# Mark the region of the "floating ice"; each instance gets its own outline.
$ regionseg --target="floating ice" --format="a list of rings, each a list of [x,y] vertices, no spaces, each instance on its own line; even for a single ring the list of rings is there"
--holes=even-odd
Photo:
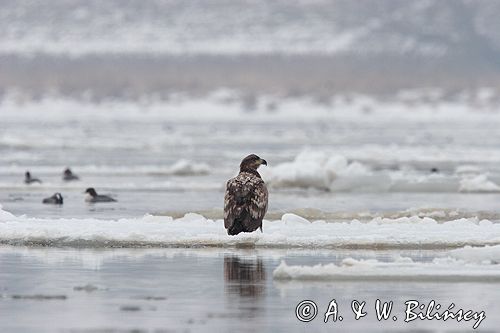
[[[204,246],[227,247],[300,248],[368,248],[372,249],[395,248],[436,248],[459,247],[467,245],[500,245],[500,224],[474,218],[453,220],[441,223],[427,217],[376,218],[366,223],[358,221],[330,223],[323,221],[308,221],[293,214],[285,214],[280,220],[263,222],[264,233],[256,232],[232,237],[227,235],[222,220],[211,220],[197,214],[187,214],[182,218],[174,219],[170,217],[147,215],[141,218],[133,218],[114,220],[82,219],[47,219],[18,217],[0,210],[0,243],[22,245],[69,246],[86,247],[199,247]]]
[[[198,164],[195,164],[187,160],[182,159],[174,164],[168,169],[168,173],[174,175],[193,175],[208,174],[211,168],[206,164],[202,163]]]
[[[349,162],[345,156],[321,151],[303,151],[297,155],[293,161],[279,164],[262,170],[263,177],[273,187],[310,188],[338,192],[360,191],[391,192],[500,192],[500,186],[488,179],[487,174],[481,173],[480,169],[469,166],[458,167],[454,174],[434,173],[424,173],[413,170],[372,170],[362,163],[355,161]]]
[[[463,261],[450,258],[437,258],[429,263],[415,262],[410,258],[400,257],[392,262],[382,262],[376,259],[362,260],[358,260],[351,258],[344,259],[339,265],[333,264],[320,264],[312,266],[288,265],[283,261],[273,272],[273,278],[278,280],[385,280],[424,281],[436,281],[443,280],[447,281],[488,280],[500,281],[500,269],[499,265],[468,264]]]
[[[500,264],[500,246],[492,246],[476,247],[466,246],[466,247],[450,251],[450,256],[454,258],[463,260],[467,262],[478,263],[489,263]]]
[[[457,175],[468,176],[475,176],[481,174],[482,172],[481,168],[475,165],[459,165],[461,166],[457,166],[455,172]]]
[[[310,187],[328,190],[334,188],[340,190],[347,188],[358,187],[366,187],[372,185],[373,179],[369,170],[364,166],[357,162],[353,162],[349,163],[345,156],[339,155],[330,155],[324,152],[303,151],[291,162],[283,163],[263,171],[264,178],[271,184],[280,187],[301,187],[306,188]],[[342,178],[342,183],[338,181]]]
[[[476,176],[463,178],[460,182],[460,186],[459,190],[463,192],[500,192],[500,186],[493,182],[488,179],[486,175],[481,174]]]
[[[147,165],[96,165],[94,164],[80,165],[74,170],[79,172],[77,173],[96,175],[106,175],[110,174],[115,175],[147,175],[151,174],[174,175],[182,176],[203,175],[210,173],[210,166],[205,163],[196,162],[184,159],[180,159],[174,163],[166,166],[149,164]],[[26,170],[30,167],[27,165],[10,164],[12,165],[4,165],[0,167],[0,174],[7,174],[11,175],[15,174],[19,174],[23,175]],[[55,166],[37,166],[36,168],[37,172],[60,174],[67,167],[63,165]]]
[[[0,221],[3,221],[9,219],[15,219],[16,217],[12,214],[2,209],[2,205],[0,203]]]

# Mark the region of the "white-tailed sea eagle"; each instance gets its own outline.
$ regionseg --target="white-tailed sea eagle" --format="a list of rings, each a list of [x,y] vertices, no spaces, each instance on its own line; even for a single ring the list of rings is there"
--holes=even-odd
[[[267,162],[256,155],[252,154],[243,159],[240,165],[240,171],[238,175],[227,182],[224,203],[224,225],[229,235],[236,235],[242,232],[252,232],[259,228],[262,232],[262,221],[267,210],[268,204],[268,191],[265,184],[257,170],[260,165],[267,165]]]

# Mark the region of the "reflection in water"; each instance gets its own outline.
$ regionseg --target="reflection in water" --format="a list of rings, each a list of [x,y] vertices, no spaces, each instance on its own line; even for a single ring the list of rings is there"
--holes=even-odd
[[[224,275],[227,289],[231,293],[236,293],[243,297],[257,297],[263,294],[265,289],[265,269],[262,260],[259,258],[252,259],[239,257],[231,255],[224,258]]]

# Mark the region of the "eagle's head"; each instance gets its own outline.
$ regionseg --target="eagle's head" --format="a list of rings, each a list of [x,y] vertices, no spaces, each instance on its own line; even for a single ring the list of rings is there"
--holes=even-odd
[[[249,155],[243,159],[240,165],[240,171],[253,171],[257,170],[260,165],[266,165],[267,167],[267,161],[254,154],[250,154],[252,155]]]

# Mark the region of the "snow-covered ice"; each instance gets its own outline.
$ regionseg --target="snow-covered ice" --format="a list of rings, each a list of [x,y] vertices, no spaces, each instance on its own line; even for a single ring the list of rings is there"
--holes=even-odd
[[[392,261],[386,262],[375,259],[359,260],[351,258],[346,258],[339,264],[332,263],[328,264],[318,264],[313,266],[301,265],[288,265],[283,261],[273,272],[273,278],[279,280],[392,280],[390,279],[409,281],[466,281],[470,280],[479,281],[500,281],[500,246],[471,248],[470,246],[451,251],[447,257],[434,258],[431,262],[421,262],[415,261],[408,257],[399,257]]]
[[[0,242],[10,244],[19,244],[23,245],[38,244],[53,246],[116,247],[178,246],[187,247],[211,246],[222,247],[304,248],[438,248],[459,247],[467,245],[500,245],[500,224],[474,218],[454,220],[440,223],[429,217],[376,218],[366,223],[357,221],[328,223],[324,221],[310,221],[293,214],[284,214],[280,220],[264,221],[264,233],[241,234],[234,237],[227,236],[222,220],[210,220],[200,215],[191,213],[177,219],[171,217],[147,215],[141,218],[130,218],[114,220],[84,219],[52,219],[30,218],[23,216],[16,217],[5,211],[0,212]]]
[[[386,280],[422,281],[500,281],[500,267],[491,265],[476,265],[466,264],[462,261],[436,259],[430,263],[418,263],[409,258],[402,258],[394,262],[387,263],[374,260],[357,260],[349,258],[343,260],[340,265],[332,264],[308,266],[294,265],[290,266],[283,262],[273,271],[273,278],[277,280],[373,280],[381,281]]]

